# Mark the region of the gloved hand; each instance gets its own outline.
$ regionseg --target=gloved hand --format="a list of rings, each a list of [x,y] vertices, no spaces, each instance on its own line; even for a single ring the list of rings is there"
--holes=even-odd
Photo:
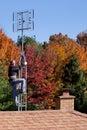
[[[24,63],[25,67],[27,64],[26,60]]]

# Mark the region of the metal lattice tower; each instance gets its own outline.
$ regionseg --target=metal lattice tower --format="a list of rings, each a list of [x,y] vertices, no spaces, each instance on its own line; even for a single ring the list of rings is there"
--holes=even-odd
[[[26,59],[24,51],[24,43],[23,34],[24,30],[32,30],[30,29],[34,30],[34,10],[29,10],[31,11],[25,11],[14,13],[13,14],[13,32],[16,31],[21,31],[22,43],[22,52],[19,63],[21,66],[22,60],[22,55],[24,57],[24,61],[26,61]],[[26,87],[26,93],[25,94],[21,93],[18,94],[18,98],[19,102],[18,107],[18,111],[27,110],[27,85]],[[27,84],[27,65],[22,69],[21,70],[19,74],[19,77],[22,77],[22,71],[25,71],[25,75],[26,83]]]

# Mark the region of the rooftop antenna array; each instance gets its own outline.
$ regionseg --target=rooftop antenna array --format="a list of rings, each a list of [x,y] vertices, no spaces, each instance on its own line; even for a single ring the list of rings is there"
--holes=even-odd
[[[25,30],[34,30],[34,9],[27,11],[16,12],[15,14],[13,11],[13,32],[18,31],[19,32],[20,30],[21,33],[22,43],[21,47],[22,51],[22,55],[19,62],[20,65],[22,61],[22,57],[23,55],[25,62],[26,60],[26,58],[24,52],[24,43],[23,34]],[[27,98],[27,90],[26,88],[26,93],[24,97],[24,94],[20,94],[19,92],[18,96],[19,102],[18,107],[18,111],[27,110],[27,100],[24,99],[26,95]],[[27,65],[25,68],[25,73],[26,83],[27,81]],[[22,69],[19,74],[19,77],[22,77]],[[27,89],[27,86],[26,87]]]

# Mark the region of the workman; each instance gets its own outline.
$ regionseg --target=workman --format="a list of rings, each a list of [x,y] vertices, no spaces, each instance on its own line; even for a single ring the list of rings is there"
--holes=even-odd
[[[8,71],[9,82],[10,82],[13,88],[13,97],[15,101],[16,106],[18,103],[18,93],[16,92],[25,93],[26,93],[26,79],[24,78],[18,78],[18,74],[20,70],[23,66],[24,65],[21,66],[16,66],[15,60],[11,60],[10,65]],[[24,64],[25,67],[27,64],[27,62],[25,62]]]

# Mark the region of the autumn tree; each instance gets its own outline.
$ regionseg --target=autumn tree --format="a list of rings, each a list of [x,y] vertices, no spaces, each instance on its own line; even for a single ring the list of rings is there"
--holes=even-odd
[[[75,41],[69,38],[68,37],[67,35],[63,36],[60,32],[60,34],[57,35],[57,34],[50,36],[49,41],[49,43],[47,47],[46,48],[47,52],[49,56],[50,58],[51,56],[51,64],[53,68],[54,72],[54,81],[56,85],[56,93],[54,93],[58,95],[58,92],[63,85],[61,78],[63,74],[63,69],[61,68],[65,67],[65,65],[69,62],[70,58],[70,56],[69,58],[70,54],[75,53],[75,51],[74,53],[75,49],[79,48],[77,47],[79,46],[75,45]]]
[[[0,30],[0,59],[3,60],[5,59],[7,63],[8,66],[11,60],[11,59],[15,59],[18,63],[19,60],[21,51],[19,47],[17,47],[17,45],[13,43],[12,39],[8,38],[3,32],[4,31]]]
[[[37,106],[37,103],[39,107],[41,110],[41,106],[45,108],[50,108],[48,107],[52,106],[53,100],[53,92],[55,88],[54,83],[55,82],[52,82],[53,70],[51,66],[50,65],[50,58],[49,60],[47,56],[46,58],[44,51],[42,54],[40,53],[37,54],[34,47],[32,45],[32,47],[28,45],[25,50],[27,62],[28,63],[27,68],[28,66],[27,70],[28,76],[27,74],[28,90],[28,95],[29,95],[28,99],[29,103],[36,104]]]
[[[82,45],[86,47],[87,47],[87,32],[85,31],[83,32],[78,34],[77,36],[77,40],[76,40],[78,44]]]
[[[87,55],[87,50],[86,52],[85,47],[79,44],[75,41],[71,39],[66,35],[58,34],[59,35],[55,34],[57,35],[52,35],[50,38],[50,39],[49,44],[56,47],[57,53],[60,52],[61,55],[59,56],[63,56],[64,60],[63,59],[65,65],[67,62],[68,60],[69,62],[69,58],[71,54],[74,54],[79,61],[80,65],[79,64],[80,69],[85,70],[83,71],[87,71],[87,57],[86,59]],[[59,44],[61,48],[63,48],[59,50],[58,49],[58,46]],[[51,39],[52,36],[54,38]],[[57,44],[58,44],[56,46],[54,45]]]
[[[57,34],[51,36],[49,40],[49,43],[48,48],[50,48],[50,52],[52,51],[52,53],[56,52],[55,55],[55,56],[52,56],[55,58],[52,58],[52,62],[53,62],[54,66],[52,67],[54,67],[54,71],[55,75],[54,78],[56,83],[56,87],[59,88],[58,90],[63,86],[64,82],[61,81],[61,78],[64,72],[63,69],[64,67],[65,69],[66,65],[70,63],[71,57],[69,56],[74,55],[74,58],[78,59],[79,64],[78,69],[78,70],[82,70],[83,72],[81,72],[81,73],[85,72],[84,73],[83,75],[82,73],[82,77],[84,78],[84,75],[85,73],[87,76],[87,51],[86,51],[84,46],[82,46],[75,41],[71,39],[66,35],[62,35],[61,33],[57,35]],[[71,75],[71,72],[70,75],[67,76],[67,79],[68,81]],[[56,91],[57,96],[58,95],[58,91]],[[53,59],[57,59],[55,61],[54,63],[53,61],[55,60]],[[79,91],[79,95],[81,94],[80,92],[82,91]],[[53,51],[51,50],[53,49]],[[56,56],[56,58],[54,57]]]

